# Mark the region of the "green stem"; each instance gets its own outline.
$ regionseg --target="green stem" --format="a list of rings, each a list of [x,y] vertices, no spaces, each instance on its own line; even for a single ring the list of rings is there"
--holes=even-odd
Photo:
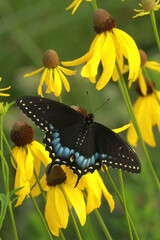
[[[125,95],[124,101],[125,101],[128,111],[130,115],[131,120],[134,126],[138,136],[143,149],[145,155],[150,168],[152,174],[158,189],[160,192],[160,183],[158,178],[152,165],[152,163],[149,156],[148,152],[143,139],[137,122],[133,109],[132,105],[127,88],[122,74],[118,64],[116,60],[116,66],[120,77],[118,81],[119,85],[122,95],[123,96]]]
[[[104,223],[103,219],[102,219],[100,214],[97,208],[96,210],[95,208],[94,212],[102,229],[105,235],[108,240],[112,240],[112,237],[111,237],[107,228],[105,224]]]
[[[91,216],[87,215],[87,223],[90,234],[91,239],[94,240],[94,235],[92,229],[91,222],[90,221],[90,217]]]
[[[91,0],[91,3],[94,10],[98,9],[97,8],[97,5],[96,0]]]
[[[130,239],[133,240],[133,237],[130,223],[128,213],[126,201],[125,196],[124,186],[123,181],[122,172],[119,168],[118,173],[119,173],[119,177],[121,185],[122,196],[124,205],[124,208],[126,216],[128,227],[129,229]]]
[[[3,134],[3,138],[7,148],[8,148],[9,153],[12,158],[13,161],[16,167],[17,163],[16,160],[13,154],[9,144],[6,137],[4,133]]]
[[[159,105],[160,105],[160,100],[157,94],[156,90],[153,85],[150,77],[145,67],[142,67],[143,74],[144,74],[147,80],[147,81],[149,84],[152,90]]]
[[[45,219],[42,214],[34,198],[30,192],[29,195],[38,213],[40,217],[45,228],[47,233],[48,233],[49,238],[53,240],[54,239],[50,232],[47,224]]]
[[[156,40],[159,51],[160,51],[160,40],[157,27],[155,16],[154,11],[153,9],[151,12],[150,10],[150,16],[153,28],[154,33]]]
[[[116,186],[109,173],[105,166],[103,166],[103,168],[108,179],[113,189],[117,195],[120,201],[123,208],[124,210],[124,205],[123,200],[120,193],[119,192]],[[128,212],[128,215],[130,222],[131,225],[134,233],[135,234],[135,238],[138,240],[139,240],[139,239],[136,229],[130,216]]]
[[[36,180],[41,192],[43,200],[44,200],[45,203],[46,201],[46,197],[40,182],[35,170],[34,168],[34,175],[36,179]]]
[[[65,192],[62,186],[60,184],[59,187],[63,193],[64,196],[67,204],[70,215],[75,229],[77,236],[79,240],[83,240],[82,239],[78,226],[74,217],[71,209],[68,203],[67,197]]]
[[[59,102],[62,103],[63,103],[62,97],[60,95],[59,97]]]
[[[6,193],[8,197],[8,208],[11,221],[13,231],[14,235],[14,239],[17,240],[18,240],[17,228],[16,227],[13,211],[11,201],[9,195],[9,170],[7,162],[3,155],[3,114],[1,117],[0,136],[1,148],[0,146],[1,150],[0,155],[1,155],[2,165],[2,172],[4,181],[5,189]]]

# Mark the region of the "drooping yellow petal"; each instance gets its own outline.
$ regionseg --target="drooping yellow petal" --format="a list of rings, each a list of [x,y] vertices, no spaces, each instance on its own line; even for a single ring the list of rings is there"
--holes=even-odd
[[[79,6],[81,4],[82,0],[75,0],[65,9],[68,10],[69,10],[73,8],[72,12],[72,16],[73,15]]]
[[[34,159],[32,154],[29,148],[27,148],[28,152],[26,157],[25,166],[26,180],[29,181],[30,181],[33,175],[33,165]]]
[[[58,66],[59,69],[66,75],[71,76],[76,74],[76,70],[72,70],[65,68],[61,66]]]
[[[118,63],[120,69],[123,74],[123,69],[124,65],[123,60],[123,56],[121,48],[118,41],[117,40],[114,34],[111,32],[111,34],[110,34],[114,43],[115,48],[116,52],[116,59]],[[115,65],[112,76],[113,81],[117,81],[119,79],[119,75],[116,65]]]
[[[18,198],[17,203],[16,201],[15,207],[19,206],[20,205],[21,205],[25,198],[29,193],[30,191],[29,182],[27,181],[25,182],[20,182],[19,187],[24,187],[22,189],[17,192]]]
[[[145,63],[145,67],[149,68],[150,69],[155,71],[160,72],[160,63],[153,61],[148,61]]]
[[[70,90],[70,86],[66,77],[65,76],[57,66],[57,70],[60,76],[62,81],[63,81],[64,86],[67,92],[71,91]]]
[[[107,34],[106,39],[105,39],[102,52],[102,56],[101,60],[103,68],[103,71],[101,76],[98,81],[96,85],[96,89],[99,90],[100,90],[105,87],[105,86],[109,81],[113,73],[113,70],[115,66],[116,55],[114,43],[111,36],[110,32],[108,30]]]
[[[140,67],[139,76],[139,83],[140,89],[143,95],[146,96],[147,92],[147,88],[146,81],[145,81],[143,73],[141,68]]]
[[[12,151],[12,153],[16,161],[17,161],[16,158],[17,160],[17,156],[19,149],[19,147],[17,146],[15,146]],[[17,167],[17,163],[16,166],[13,160],[11,156],[11,162],[12,166],[16,169]]]
[[[81,182],[85,186],[87,193],[87,201],[86,210],[87,214],[89,214],[94,210],[97,208],[99,208],[101,204],[102,191],[99,187],[96,177],[95,173],[96,171],[92,174],[86,174],[86,175],[82,177]]]
[[[132,82],[136,80],[138,76],[139,71],[141,62],[140,59],[140,55],[138,49],[134,40],[128,34],[121,30],[116,28],[114,28],[114,33],[118,42],[119,42],[121,48],[124,56],[128,59],[129,70],[129,74],[128,79],[132,81]]]
[[[96,36],[92,42],[89,50],[86,54],[79,58],[72,61],[62,61],[61,64],[63,64],[65,66],[74,66],[79,65],[87,61],[91,58],[93,54],[93,50],[95,46],[95,44],[99,36],[97,34]]]
[[[25,168],[26,154],[25,149],[21,147],[19,147],[17,155],[17,160],[16,158],[17,164],[17,170],[18,168],[23,179],[23,181],[26,181],[26,173]]]
[[[42,98],[43,97],[42,90],[42,86],[44,82],[46,74],[48,70],[49,69],[45,68],[41,76],[40,83],[38,87],[38,96],[39,94]]]
[[[127,124],[119,128],[113,129],[111,130],[118,134],[119,133],[124,131],[130,127],[131,127],[132,124],[130,123],[128,124]]]
[[[51,187],[49,191],[47,193],[47,200],[45,208],[45,217],[50,230],[53,235],[58,236],[59,236],[59,228],[61,227],[59,222],[59,218],[57,213],[58,209],[56,209],[55,202],[55,187]]]
[[[105,197],[108,202],[110,208],[110,212],[112,212],[114,210],[115,204],[113,197],[108,191],[104,184],[102,179],[99,174],[97,170],[96,173],[97,176],[96,177],[99,185],[102,190]]]
[[[40,143],[34,140],[30,145],[30,149],[33,155],[43,163],[46,168],[48,164],[51,163],[51,159],[50,159],[48,151],[46,151],[44,146]]]
[[[150,113],[153,106],[152,105],[152,100],[150,99],[150,95],[149,95],[145,97],[139,97],[136,102],[134,106],[134,110],[141,132],[143,138],[145,142],[149,145],[153,147],[156,145],[152,129],[153,124],[152,117]],[[127,139],[128,141],[131,145],[135,146],[137,145],[138,137],[136,132],[133,126],[131,126],[128,131],[127,135]]]
[[[45,92],[48,94],[51,92],[54,92],[53,85],[53,75],[52,68],[49,68],[46,74],[45,78],[45,82],[47,86],[47,88]]]
[[[25,74],[24,77],[29,77],[35,75],[40,72],[44,70],[45,67],[41,67],[43,68],[40,68],[30,73]]]
[[[55,204],[57,211],[58,216],[60,225],[63,227],[61,228],[65,228],[67,227],[69,215],[68,208],[65,198],[62,192],[57,185],[56,187],[55,185]]]
[[[60,96],[62,89],[62,84],[60,76],[56,68],[54,70],[54,86],[53,84],[55,92],[54,93],[56,97]]]
[[[90,77],[88,78],[92,77],[92,78],[96,76],[97,74],[99,64],[101,59],[103,47],[105,39],[105,35],[104,33],[100,33],[102,34],[98,35],[97,41],[95,43],[93,50],[93,54],[91,58],[87,61],[86,66],[85,64],[81,71],[81,76],[84,77]]]
[[[86,218],[86,209],[84,200],[82,192],[79,189],[71,187],[68,185],[63,183],[62,186],[63,190],[64,190],[66,195],[71,203],[77,215],[82,226],[85,224]]]

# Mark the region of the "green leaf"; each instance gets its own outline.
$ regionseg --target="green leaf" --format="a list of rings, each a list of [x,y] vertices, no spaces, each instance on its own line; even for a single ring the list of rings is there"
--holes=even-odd
[[[3,223],[6,213],[8,202],[9,198],[8,200],[8,196],[2,193],[0,195],[1,206],[0,213],[0,230],[1,228]]]

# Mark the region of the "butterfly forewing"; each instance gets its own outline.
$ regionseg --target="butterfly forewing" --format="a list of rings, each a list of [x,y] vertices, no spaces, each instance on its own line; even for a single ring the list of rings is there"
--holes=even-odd
[[[83,116],[71,108],[63,104],[59,103],[59,102],[44,98],[33,96],[35,97],[29,96],[27,97],[23,97],[17,100],[16,102],[18,106],[33,122],[43,130],[45,131],[54,130],[52,129],[58,130],[62,129],[66,127],[72,126],[78,123],[83,121]]]

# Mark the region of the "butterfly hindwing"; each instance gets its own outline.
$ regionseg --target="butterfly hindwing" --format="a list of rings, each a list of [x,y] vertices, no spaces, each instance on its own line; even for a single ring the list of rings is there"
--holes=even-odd
[[[97,146],[96,147],[99,151],[99,153],[102,159],[102,164],[105,164],[114,168],[116,168],[124,170],[128,172],[136,173],[140,173],[141,169],[139,160],[136,154],[130,146],[117,134],[108,128],[98,123],[94,123],[94,137],[96,141]]]

